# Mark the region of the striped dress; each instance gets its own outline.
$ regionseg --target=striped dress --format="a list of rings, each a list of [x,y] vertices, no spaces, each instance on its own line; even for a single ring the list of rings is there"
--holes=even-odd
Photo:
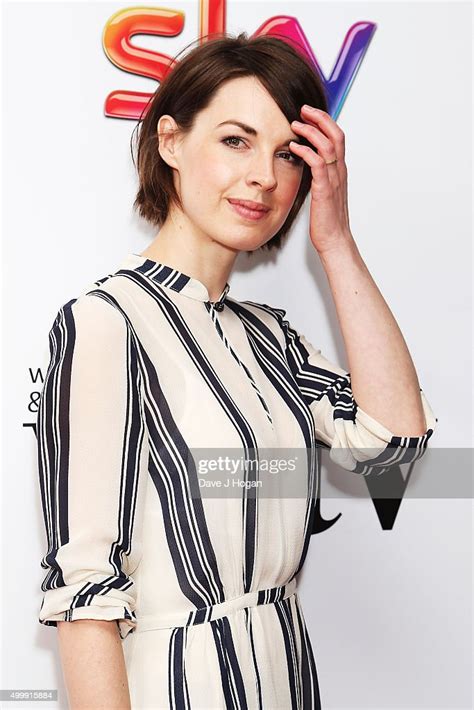
[[[318,446],[327,448],[331,459],[346,469],[364,474],[421,457],[437,421],[421,389],[427,429],[422,437],[397,437],[358,406],[352,395],[350,374],[329,361],[288,323],[283,309],[229,297],[229,283],[214,303],[202,281],[141,255],[128,253],[115,272],[99,280],[60,308],[49,333],[50,360],[44,379],[37,420],[39,484],[47,543],[41,565],[45,572],[39,622],[47,626],[79,619],[115,620],[122,640],[133,709],[319,709],[321,704],[315,660],[297,589],[297,576],[304,563],[312,533],[319,487]]]

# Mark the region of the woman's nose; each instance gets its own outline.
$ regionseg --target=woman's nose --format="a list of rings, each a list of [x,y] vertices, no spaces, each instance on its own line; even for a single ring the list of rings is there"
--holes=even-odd
[[[269,167],[264,166],[260,165],[261,166],[255,166],[249,173],[248,178],[249,182],[258,183],[262,188],[266,190],[270,190],[275,188],[277,183],[276,178],[275,172],[273,166]]]

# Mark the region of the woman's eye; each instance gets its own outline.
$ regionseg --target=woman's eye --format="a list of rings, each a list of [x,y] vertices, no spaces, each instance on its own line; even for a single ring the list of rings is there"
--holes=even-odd
[[[229,136],[222,139],[222,143],[234,149],[239,149],[239,143],[245,143],[241,137],[237,136]],[[284,151],[279,153],[280,155],[288,156],[284,158],[284,162],[292,163],[298,165],[303,162],[302,158],[293,154],[292,152],[288,151]],[[235,141],[238,143],[231,143],[231,141]]]
[[[294,154],[289,151],[284,151],[286,152],[281,153],[286,156],[289,156],[289,159],[285,159],[286,162],[293,162],[296,164],[298,164],[302,162],[302,158],[299,156],[294,155]]]
[[[235,144],[233,145],[227,142],[228,141],[239,141],[243,142],[241,138],[237,136],[231,136],[224,138],[222,142],[230,147],[234,148],[237,147]]]

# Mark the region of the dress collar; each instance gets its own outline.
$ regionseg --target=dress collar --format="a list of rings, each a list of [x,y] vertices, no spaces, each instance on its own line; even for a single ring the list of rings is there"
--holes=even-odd
[[[213,302],[209,301],[209,294],[206,286],[201,281],[182,272],[168,265],[152,260],[147,257],[133,253],[129,253],[119,266],[120,269],[132,268],[146,275],[154,281],[165,287],[169,288],[184,295],[214,306],[216,310],[221,311],[224,307],[224,302],[231,286],[227,282],[217,301]]]

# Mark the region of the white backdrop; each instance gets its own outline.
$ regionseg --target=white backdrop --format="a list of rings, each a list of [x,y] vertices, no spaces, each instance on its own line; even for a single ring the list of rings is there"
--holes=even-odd
[[[38,624],[45,543],[36,470],[35,401],[48,360],[48,332],[58,309],[95,280],[114,271],[126,253],[143,251],[156,232],[131,212],[136,182],[128,144],[136,121],[107,118],[103,112],[105,97],[114,89],[153,91],[157,82],[122,72],[106,58],[100,41],[104,25],[113,13],[134,3],[100,2],[3,3],[3,271],[5,304],[3,336],[2,615],[2,689],[59,689],[59,703],[42,703],[42,707],[67,708],[54,629]],[[471,158],[471,4],[451,2],[233,2],[227,4],[227,31],[252,33],[265,19],[278,14],[297,16],[327,77],[347,31],[358,20],[377,22],[377,29],[337,121],[346,135],[351,225],[360,251],[399,324],[410,349],[422,387],[440,422],[417,472],[429,477],[435,449],[472,447]],[[315,654],[324,710],[444,708],[448,710],[472,708],[472,499],[403,500],[392,529],[383,530],[363,480],[331,464],[324,452],[321,512],[327,520],[343,513],[334,526],[313,538],[298,586]],[[279,256],[239,257],[231,279],[233,297],[261,301],[286,309],[291,322],[331,359],[348,366],[326,277],[307,235],[308,203]],[[168,1],[164,4],[140,2],[140,6],[173,8],[185,12],[184,32],[176,38],[136,37],[133,43],[172,55],[198,36],[198,2]],[[324,498],[329,489],[337,489],[341,497]],[[15,708],[37,706],[18,702]]]

